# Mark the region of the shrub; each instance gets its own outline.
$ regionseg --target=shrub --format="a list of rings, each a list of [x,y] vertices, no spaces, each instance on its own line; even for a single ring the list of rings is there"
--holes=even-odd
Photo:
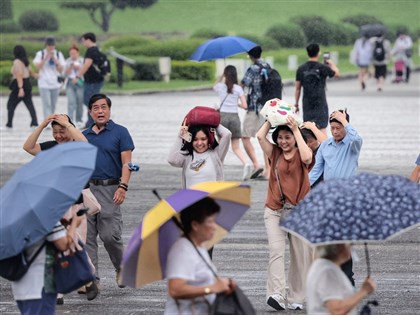
[[[345,23],[349,23],[354,25],[358,27],[368,24],[382,24],[384,23],[374,16],[363,14],[358,14],[360,15],[355,15],[342,18],[341,21]]]
[[[124,64],[123,67],[123,82],[128,82],[132,80],[134,76],[135,72],[131,66],[130,65]],[[109,57],[109,59],[111,63],[111,73],[110,82],[112,83],[116,83],[117,81],[117,72],[116,59],[111,57]]]
[[[0,20],[0,29],[2,33],[17,33],[21,31],[21,26],[12,20]]]
[[[12,63],[11,61],[1,61],[0,64],[0,83],[2,86],[6,86],[8,87],[12,79],[11,71]]]
[[[45,10],[32,10],[24,12],[20,17],[19,22],[24,31],[57,31],[59,28],[59,24],[57,19],[53,13],[49,11]]]
[[[159,59],[155,57],[151,58],[152,57],[135,57],[131,56],[130,58],[134,59],[137,64],[130,66],[134,71],[132,78],[133,80],[146,81],[160,81],[162,78],[159,69]]]
[[[275,50],[280,48],[279,44],[273,39],[269,37],[265,36],[260,36],[248,34],[243,34],[245,35],[239,35],[252,41],[256,43],[262,47],[263,51],[271,50]]]
[[[119,53],[119,51],[121,48],[146,45],[150,44],[152,41],[151,39],[139,36],[133,35],[129,35],[125,36],[121,36],[113,37],[105,41],[101,44],[101,48],[104,50],[108,50],[109,48],[114,47],[114,50]]]
[[[27,53],[29,62],[31,63],[37,51],[41,49],[43,47],[43,43],[41,44],[36,42],[32,42],[19,40],[17,40],[6,39],[1,42],[1,49],[0,60],[5,60],[10,61],[14,59],[13,52],[15,45],[19,44],[24,46]]]
[[[196,30],[191,36],[191,38],[192,38],[211,39],[223,36],[226,36],[226,32],[219,31],[211,29],[198,29],[200,30]]]
[[[331,24],[332,32],[331,30],[330,39],[330,45],[349,45],[353,44],[355,40],[359,37],[359,33],[357,29],[354,27],[347,27],[341,24]]]
[[[205,62],[204,63],[200,63],[189,61],[172,61],[171,66],[172,71],[171,72],[171,79],[175,80],[179,79],[184,80],[190,80],[207,81],[212,80],[215,72],[214,65],[213,63],[209,63]]]
[[[13,19],[13,12],[12,7],[11,0],[4,0],[0,1],[0,21],[6,20]],[[3,28],[2,31],[3,33]]]
[[[301,28],[295,25],[289,25],[275,25],[269,28],[266,33],[266,36],[271,38],[277,42],[281,47],[292,48],[297,48],[304,47],[306,42],[305,36]]]
[[[324,19],[323,17],[319,16],[302,16],[296,17],[292,21],[301,27],[306,37],[307,43],[315,42],[321,45],[329,45],[333,30],[331,24]]]

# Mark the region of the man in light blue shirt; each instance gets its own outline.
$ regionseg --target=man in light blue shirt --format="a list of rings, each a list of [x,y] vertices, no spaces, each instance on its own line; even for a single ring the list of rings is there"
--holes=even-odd
[[[328,180],[336,178],[348,178],[355,175],[358,165],[358,161],[362,144],[362,139],[354,128],[349,123],[349,115],[345,112],[340,110],[332,113],[330,116],[330,123],[332,136],[321,144],[317,152],[315,159],[316,161],[314,166],[309,175],[311,185],[323,174],[324,180]]]
[[[331,129],[332,136],[321,144],[317,152],[315,159],[315,164],[309,174],[310,182],[311,186],[323,174],[324,181],[336,178],[348,178],[355,175],[358,165],[358,161],[362,144],[362,139],[357,132],[349,123],[349,116],[346,111],[340,110],[332,113],[329,120]],[[341,268],[354,286],[352,259],[342,265]]]

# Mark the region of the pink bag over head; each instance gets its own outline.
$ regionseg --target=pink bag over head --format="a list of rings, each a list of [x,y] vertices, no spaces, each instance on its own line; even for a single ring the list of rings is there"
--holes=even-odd
[[[202,125],[206,125],[212,127],[217,127],[220,123],[220,112],[215,109],[210,107],[202,106],[197,106],[195,107],[189,111],[185,118],[186,120],[186,124],[189,126]]]

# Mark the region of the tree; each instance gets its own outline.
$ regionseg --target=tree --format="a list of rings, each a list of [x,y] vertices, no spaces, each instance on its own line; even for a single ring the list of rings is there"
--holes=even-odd
[[[92,21],[97,25],[105,32],[109,32],[110,23],[112,15],[117,9],[122,10],[128,7],[145,9],[151,6],[159,0],[85,0],[81,1],[67,0],[62,0],[60,5],[63,8],[84,10],[88,11]]]

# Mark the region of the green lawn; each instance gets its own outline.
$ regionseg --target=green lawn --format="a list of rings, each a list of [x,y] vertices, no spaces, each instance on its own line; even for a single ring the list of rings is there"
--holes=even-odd
[[[359,14],[366,14],[375,16],[389,26],[404,24],[413,31],[419,28],[420,0],[414,0],[309,0],[211,0],[159,0],[156,4],[146,10],[136,9],[119,10],[114,15],[111,22],[110,33],[127,33],[164,32],[168,33],[179,32],[189,34],[197,29],[208,28],[227,32],[231,34],[250,34],[261,35],[265,33],[268,28],[275,24],[285,24],[293,17],[303,15],[322,15],[329,21],[339,23],[342,17]],[[60,21],[60,34],[79,34],[89,31],[100,33],[100,29],[91,22],[87,12],[59,8],[59,0],[12,0],[15,20],[25,11],[33,9],[46,9],[55,13]]]

